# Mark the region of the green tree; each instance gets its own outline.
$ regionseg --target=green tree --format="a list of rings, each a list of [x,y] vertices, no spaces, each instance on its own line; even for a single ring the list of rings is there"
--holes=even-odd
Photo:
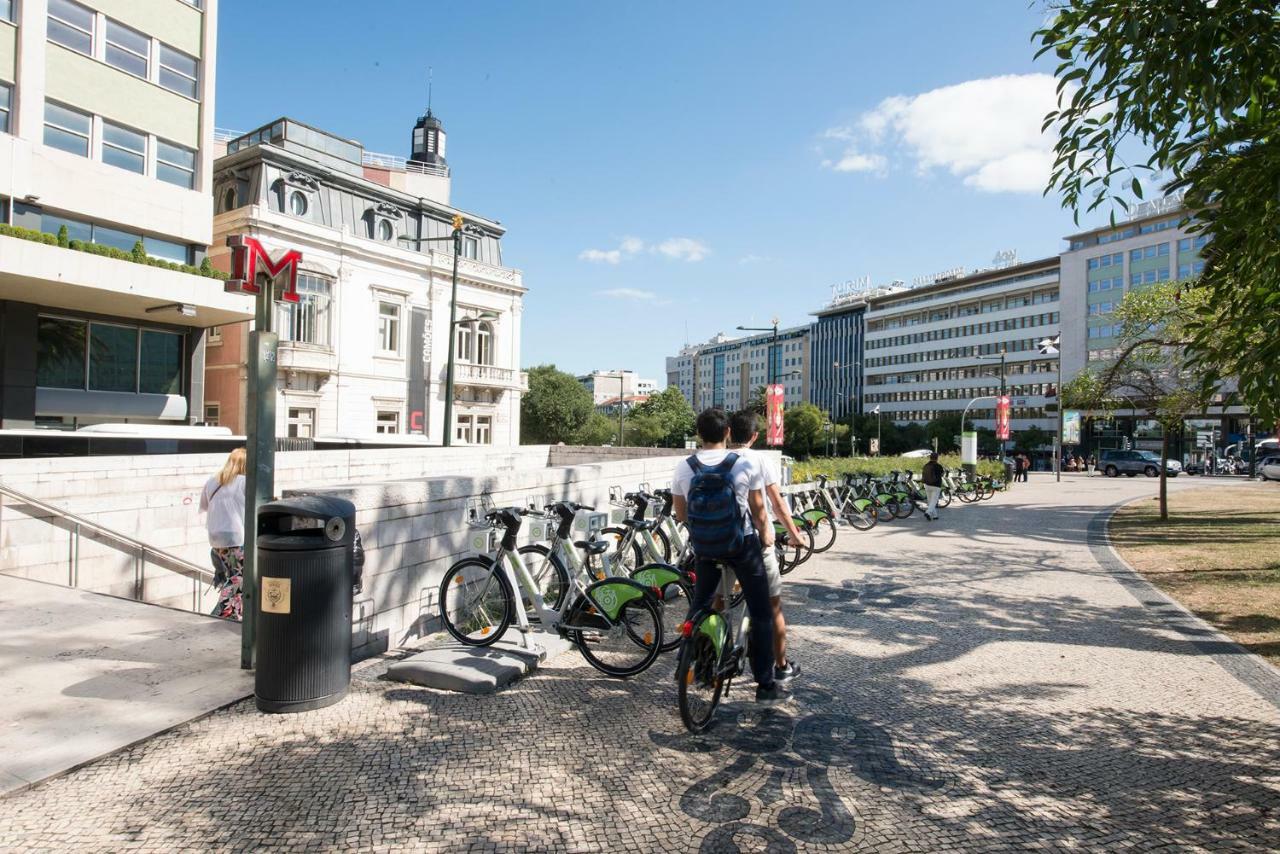
[[[528,370],[529,390],[523,396],[521,402],[521,442],[527,444],[550,444],[573,441],[576,435],[588,422],[595,408],[590,392],[572,375],[556,369],[554,365],[539,365]]]
[[[1031,452],[1038,450],[1043,446],[1052,444],[1054,434],[1038,426],[1031,426],[1014,434],[1014,447],[1020,450]]]
[[[693,434],[696,417],[690,404],[677,387],[669,386],[662,391],[650,396],[648,400],[635,408],[634,416],[654,419],[663,432],[656,443],[669,447],[683,447],[686,438]]]
[[[617,420],[598,412],[592,412],[589,418],[573,435],[572,444],[595,446],[615,442],[617,434]]]
[[[634,411],[625,417],[625,442],[626,446],[643,447],[663,446],[667,438],[667,426],[659,416]]]
[[[1162,429],[1159,499],[1160,519],[1168,519],[1166,467],[1170,435],[1181,435],[1185,418],[1205,411],[1215,393],[1215,387],[1201,364],[1185,351],[1204,308],[1200,303],[1211,295],[1201,288],[1186,293],[1178,282],[1161,282],[1127,293],[1114,315],[1121,329],[1115,359],[1089,367],[1063,387],[1063,397],[1073,406],[1110,413],[1129,397],[1146,406]]]
[[[1193,2],[1186,0],[1065,0],[1049,23],[1035,34],[1041,44],[1038,55],[1052,52],[1058,59],[1059,109],[1046,115],[1045,128],[1057,126],[1056,158],[1048,190],[1061,190],[1063,205],[1078,214],[1110,204],[1127,209],[1131,197],[1143,197],[1143,177],[1165,180],[1165,191],[1185,191],[1185,202],[1194,217],[1191,230],[1213,235],[1205,248],[1205,272],[1186,287],[1206,294],[1181,329],[1189,357],[1179,363],[1194,368],[1207,391],[1229,376],[1237,378],[1241,395],[1257,414],[1270,421],[1280,420],[1280,383],[1275,383],[1275,366],[1280,363],[1280,337],[1274,327],[1280,298],[1280,205],[1276,204],[1280,173],[1280,23],[1275,4],[1248,0]],[[1144,161],[1129,164],[1125,156],[1136,150],[1146,152]]]
[[[789,455],[796,457],[808,457],[816,447],[820,447],[824,436],[823,425],[827,420],[824,412],[816,406],[806,402],[787,408],[784,412],[784,448]]]
[[[925,428],[931,446],[936,438],[938,451],[942,453],[954,452],[959,450],[958,438],[963,431],[961,425],[962,415],[958,412],[942,414],[928,423]]]
[[[765,415],[767,411],[766,396],[766,386],[760,385],[755,388],[747,402],[744,408],[754,411],[761,416]]]

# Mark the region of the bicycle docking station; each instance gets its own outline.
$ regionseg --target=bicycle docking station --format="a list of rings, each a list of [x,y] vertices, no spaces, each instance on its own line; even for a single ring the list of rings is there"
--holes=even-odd
[[[537,626],[522,627],[514,624],[510,628],[517,631],[516,637],[501,640],[488,647],[467,646],[445,637],[432,643],[428,648],[388,667],[386,679],[442,690],[473,694],[495,693],[531,673],[544,661],[573,647],[563,639],[538,631],[539,639],[531,637]],[[468,528],[467,549],[476,554],[492,554],[500,535],[489,522],[487,515],[496,508],[491,496],[486,494],[468,500],[464,510],[464,520]],[[545,522],[531,518],[526,530],[522,530],[522,538],[535,543],[550,535]]]

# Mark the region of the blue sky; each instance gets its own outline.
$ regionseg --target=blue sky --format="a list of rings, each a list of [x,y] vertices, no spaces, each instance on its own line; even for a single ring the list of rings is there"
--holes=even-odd
[[[446,126],[455,205],[504,222],[504,261],[524,271],[527,293],[522,363],[552,363],[571,371],[627,366],[664,383],[663,356],[735,325],[800,324],[829,297],[832,283],[869,275],[876,284],[952,268],[986,266],[999,249],[1016,249],[1023,260],[1053,255],[1074,224],[1054,199],[1040,196],[1050,144],[1038,137],[1039,119],[1051,105],[1050,64],[1033,62],[1030,36],[1044,12],[1026,2],[623,2],[372,3],[222,0],[216,109],[218,126],[247,130],[283,114],[361,141],[368,150],[406,155],[412,123],[424,107],[427,66],[434,66],[435,110]]]

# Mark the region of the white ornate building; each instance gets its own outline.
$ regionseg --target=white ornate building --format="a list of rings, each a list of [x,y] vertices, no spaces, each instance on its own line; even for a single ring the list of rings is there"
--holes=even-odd
[[[520,401],[527,380],[519,370],[522,273],[503,265],[500,242],[505,230],[497,222],[450,206],[450,172],[444,157],[445,132],[430,110],[415,126],[410,159],[366,153],[360,145],[286,118],[230,139],[214,170],[215,242],[210,254],[221,267],[230,262],[224,239],[233,233],[257,238],[271,254],[299,249],[298,305],[278,304],[274,327],[280,336],[277,436],[300,437],[418,434],[438,444],[450,428],[454,444],[518,445]],[[244,430],[248,323],[216,330],[208,342],[204,420]],[[454,424],[446,427],[444,418],[453,245],[449,238],[456,213],[467,223],[459,269],[455,367]]]

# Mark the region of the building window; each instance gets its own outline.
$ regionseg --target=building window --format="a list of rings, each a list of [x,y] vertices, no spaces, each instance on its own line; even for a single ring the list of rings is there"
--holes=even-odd
[[[189,189],[194,187],[196,151],[161,140],[157,140],[157,153],[156,176],[159,180]]]
[[[69,0],[49,0],[48,11],[48,27],[47,34],[49,40],[89,56],[93,56],[94,11]]]
[[[315,409],[310,408],[297,408],[289,407],[287,418],[287,436],[291,438],[314,438]]]
[[[148,79],[150,38],[107,17],[105,21],[106,41],[104,59],[108,64],[141,78]]]
[[[91,323],[90,330],[89,391],[135,392],[137,387],[138,328],[107,324]]]
[[[84,157],[88,157],[92,118],[88,115],[51,102],[46,102],[45,106],[44,143],[55,148]]]
[[[399,434],[400,413],[397,411],[391,411],[379,410],[376,414],[376,433],[381,434]]]
[[[221,345],[223,340],[220,326],[208,327],[206,334],[206,344],[209,346]]]
[[[181,394],[182,383],[183,345],[183,335],[153,330],[142,330],[139,362],[139,385],[137,390],[141,393],[175,395]]]
[[[455,442],[462,444],[488,445],[492,443],[492,417],[463,414],[457,417],[455,429]]]
[[[301,191],[293,190],[289,196],[289,206],[292,213],[297,216],[305,216],[308,210],[309,205],[306,197]]]
[[[476,416],[473,438],[474,444],[487,445],[492,443],[491,416]]]
[[[186,244],[150,237],[144,237],[143,241],[146,254],[153,257],[182,264],[189,264],[191,259],[190,247]]]
[[[205,425],[213,427],[220,426],[220,403],[206,403],[204,406],[204,416],[203,420]]]
[[[13,13],[14,5],[13,0],[0,0],[0,19],[11,22],[15,19]]]
[[[476,342],[475,363],[483,365],[494,365],[493,342],[493,327],[487,322],[482,322],[477,326],[476,335]]]
[[[11,87],[4,84],[0,84],[0,132],[6,133],[10,133],[10,115],[12,91]]]
[[[479,240],[474,237],[464,236],[462,240],[463,257],[470,259],[477,259],[479,252]]]
[[[331,284],[327,279],[299,272],[297,279],[298,303],[277,302],[277,326],[281,339],[295,342],[327,347],[330,343],[330,320]]]
[[[382,301],[378,302],[378,325],[379,345],[382,353],[399,355],[400,305],[393,303]]]
[[[222,196],[222,211],[228,211],[237,207],[237,190],[233,187],[225,190]]]
[[[379,240],[386,241],[391,241],[393,237],[393,228],[390,221],[386,220],[379,220],[377,224],[377,235]]]
[[[474,335],[472,325],[468,323],[460,323],[457,327],[456,331],[455,352],[455,357],[458,361],[467,362],[472,362],[472,347],[474,339]]]
[[[159,47],[159,57],[160,65],[158,82],[165,88],[193,99],[197,99],[199,60],[161,43]]]
[[[87,323],[59,318],[39,317],[37,328],[37,386],[51,388],[85,389]]]
[[[102,158],[103,162],[138,174],[144,174],[146,166],[146,135],[105,121],[103,121]]]

